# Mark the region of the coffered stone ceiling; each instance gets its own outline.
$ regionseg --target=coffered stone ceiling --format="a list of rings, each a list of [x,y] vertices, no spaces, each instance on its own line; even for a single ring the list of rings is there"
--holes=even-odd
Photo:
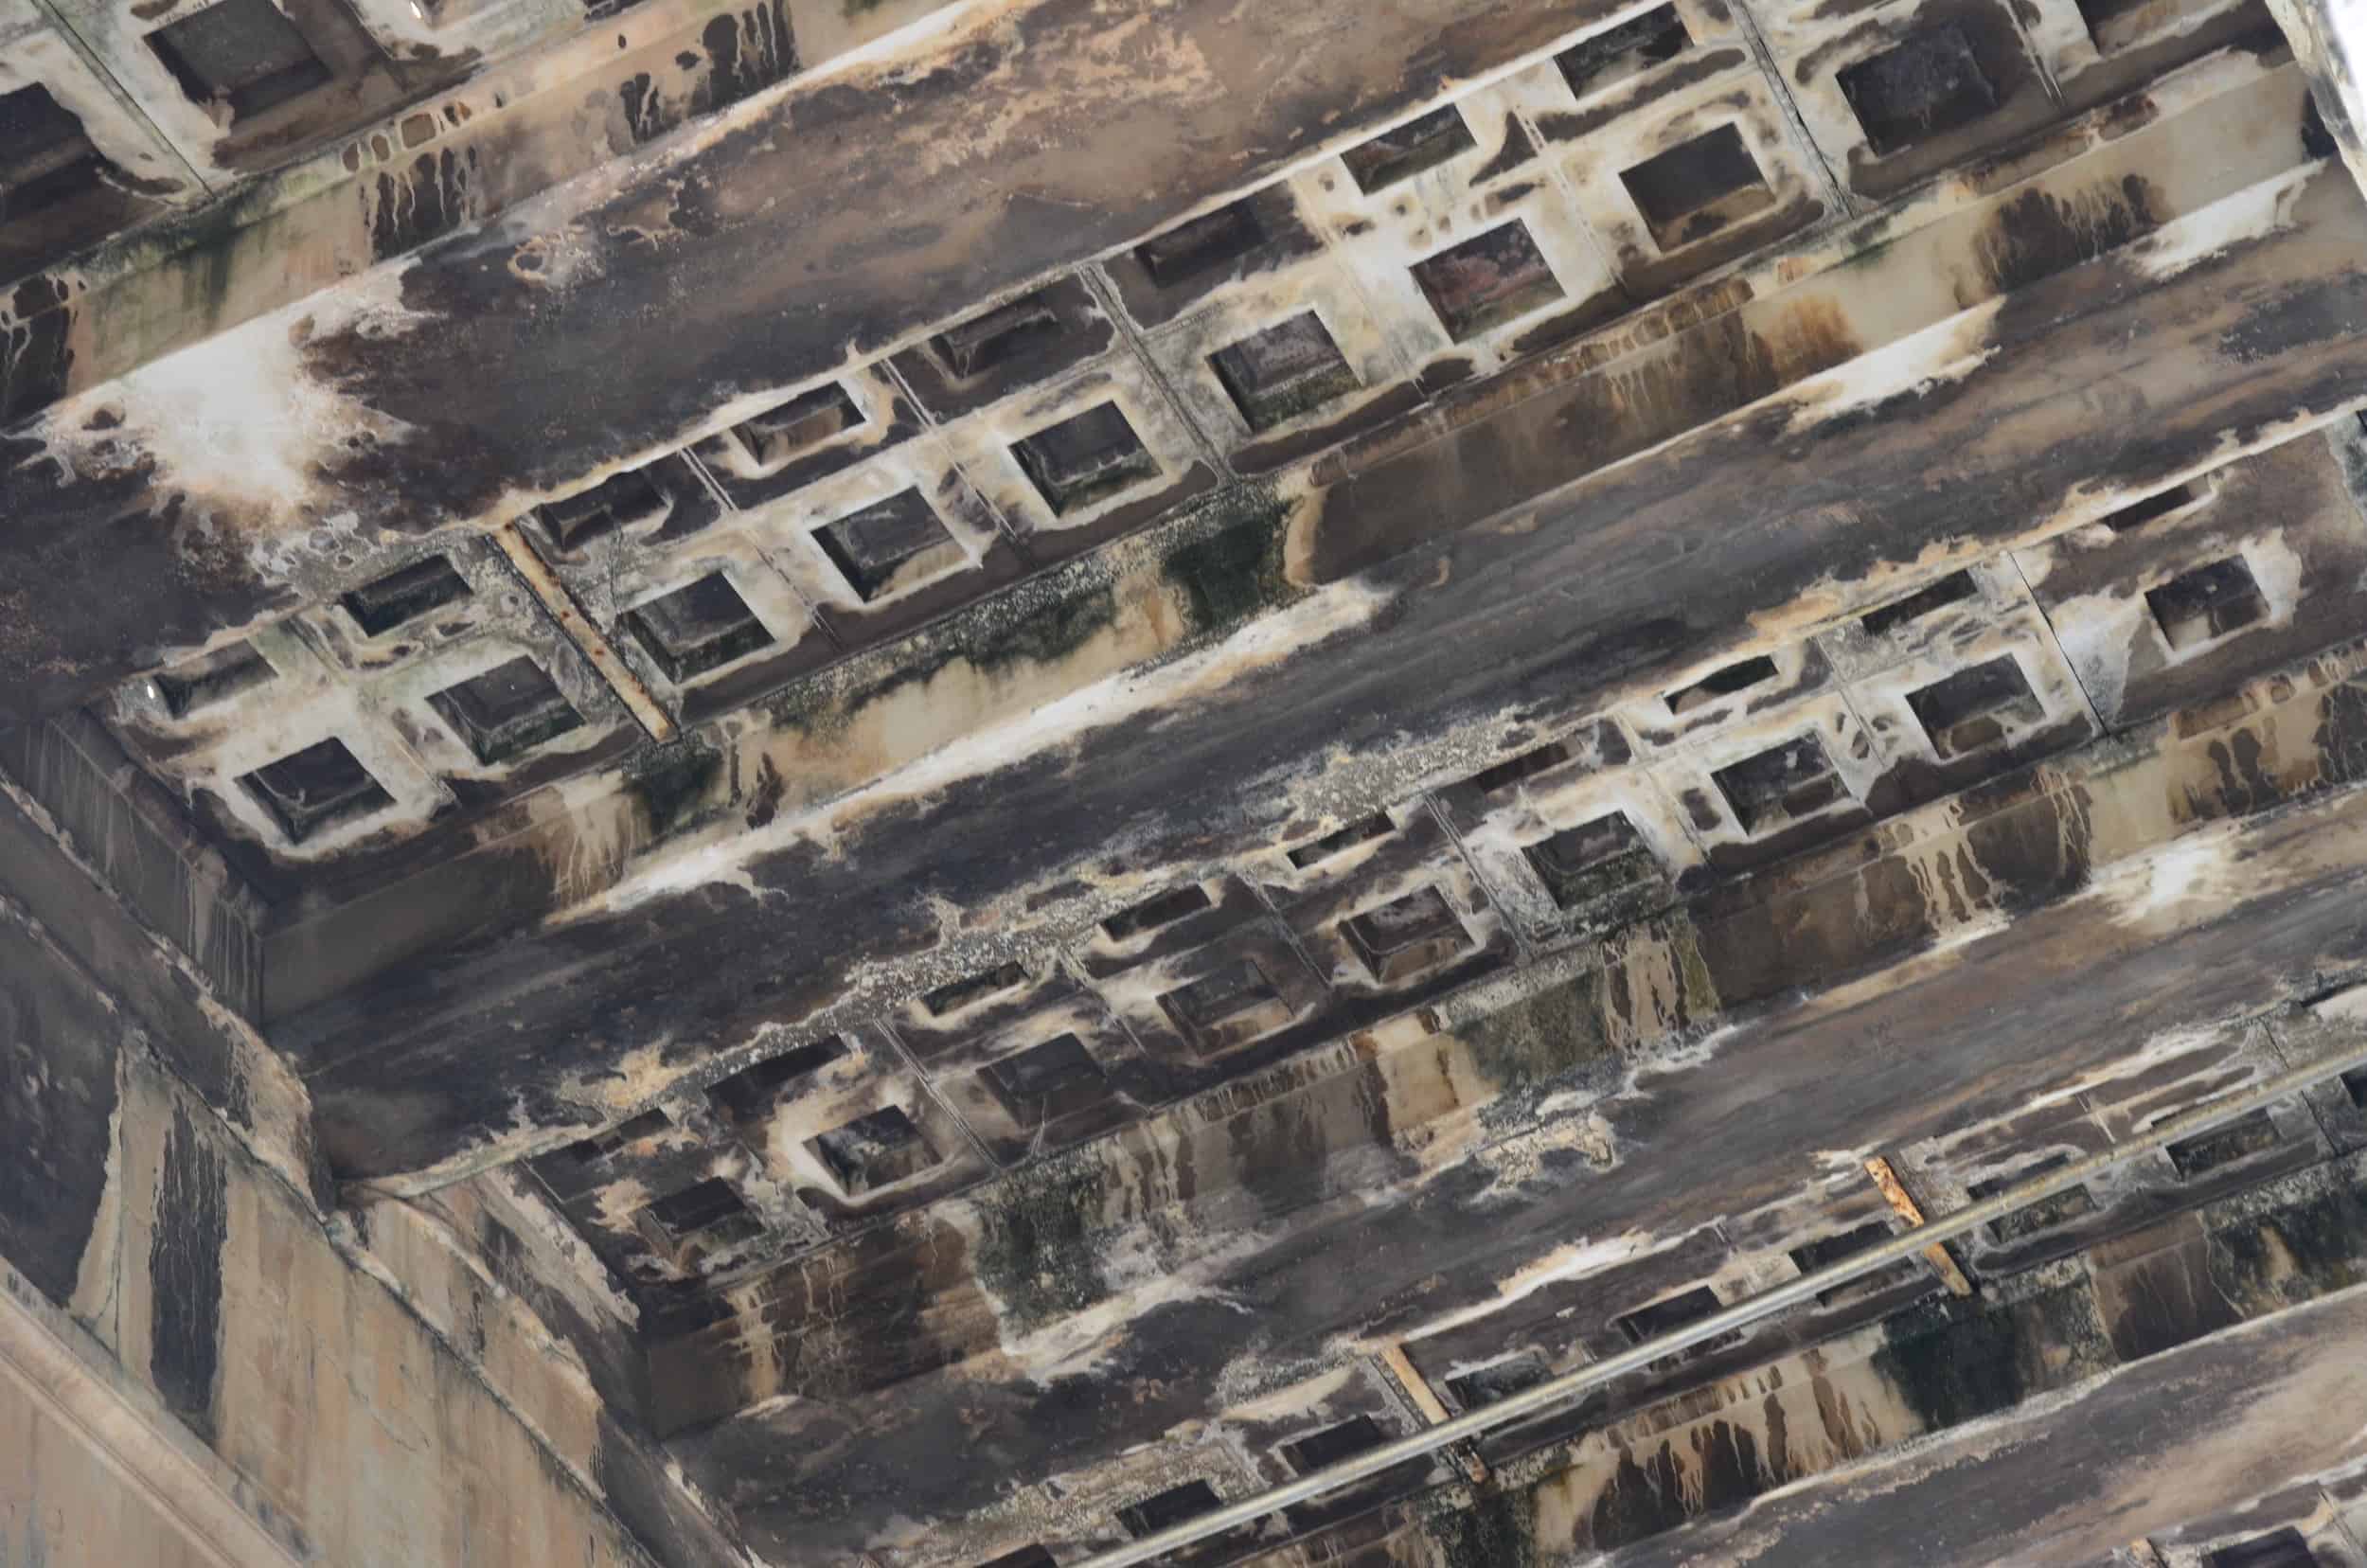
[[[1604,1357],[2209,1100],[2362,1044],[2367,796],[2367,232],[2340,19],[2221,0],[1727,2],[916,0],[0,3],[0,829],[106,891],[173,977],[172,1070],[329,1210],[436,1215],[590,1380],[674,1524],[637,1526],[655,1560],[922,1568],[1070,1563]],[[2304,1363],[2340,1382],[2367,1238],[2367,1083],[2330,1070],[2315,1086],[1900,1265],[1529,1418],[1187,1549],[1173,1561],[1431,1565],[1657,1560],[2367,1562],[2358,1454],[2309,1418]],[[2201,1411],[2252,1400],[2240,1442]]]

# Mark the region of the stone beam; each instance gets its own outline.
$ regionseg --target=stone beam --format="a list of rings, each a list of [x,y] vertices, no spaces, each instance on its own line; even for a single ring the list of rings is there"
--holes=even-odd
[[[1899,354],[1920,374],[1947,368],[1954,347],[1943,334],[1909,344],[1913,334],[2108,251],[2175,232],[2175,246],[2210,248],[2236,222],[2226,201],[2306,161],[2299,133],[2308,100],[2300,71],[2217,55],[2137,98],[2072,121],[2005,160],[1862,223],[1813,233],[1733,275],[1719,274],[1509,374],[1467,383],[1349,449],[1317,454],[1273,476],[1226,487],[1170,517],[1001,588],[948,580],[945,596],[877,627],[828,614],[845,647],[838,663],[778,685],[814,656],[806,640],[734,680],[726,703],[773,694],[725,722],[701,722],[718,696],[702,692],[687,755],[716,758],[703,777],[641,754],[610,767],[578,754],[562,810],[546,794],[511,831],[485,806],[436,811],[434,828],[388,821],[351,852],[290,851],[252,822],[225,824],[240,864],[271,898],[271,1017],[294,1014],[418,953],[596,898],[661,858],[745,854],[721,823],[750,809],[745,781],[770,777],[764,811],[786,823],[931,753],[957,751],[1000,728],[1002,747],[1033,745],[1012,726],[1126,668],[1146,673],[1297,590],[1287,574],[1243,570],[1225,582],[1166,563],[1224,558],[1204,537],[1312,491],[1330,515],[1325,554],[1299,576],[1325,579],[1413,549],[1829,369],[1836,357]],[[144,719],[128,696],[107,706],[170,778],[235,818],[238,795],[215,764],[228,734]],[[1501,438],[1497,416],[1518,401],[1547,412],[1575,438]],[[283,709],[234,706],[240,737],[268,734]],[[966,666],[979,674],[959,702],[922,697]],[[365,722],[373,743],[400,745],[400,708]],[[1486,483],[1435,484],[1468,454]],[[1392,483],[1418,484],[1425,506],[1392,504]],[[682,789],[645,790],[650,774],[680,775]],[[2241,148],[2240,156],[2192,157],[2196,146]],[[2110,510],[2109,493],[2082,492],[2081,506]],[[604,600],[640,592],[631,572]]]
[[[2367,1363],[2353,1348],[2367,1327],[2367,1291],[2357,1287],[2125,1365],[2057,1399],[2033,1401],[1913,1448],[1837,1470],[1757,1502],[1739,1513],[1631,1547],[1608,1559],[1623,1568],[1715,1564],[1871,1561],[1984,1565],[2003,1561],[2145,1562],[2125,1553],[2148,1536],[2224,1546],[2295,1518],[2331,1552],[2360,1550],[2350,1531],[2359,1523],[2356,1423],[2326,1417],[2367,1394]],[[2217,1514],[2215,1526],[2189,1529]]]
[[[2251,713],[2232,727],[2109,739],[2027,775],[1887,824],[1878,856],[1843,845],[1787,868],[1781,878],[1700,900],[1260,1074],[1056,1161],[1056,1179],[1026,1167],[898,1222],[742,1279],[748,1316],[733,1325],[653,1310],[660,1421],[680,1427],[777,1395],[872,1391],[940,1361],[996,1348],[996,1325],[958,1305],[969,1294],[1025,1298],[1026,1281],[1003,1279],[983,1254],[965,1268],[937,1267],[926,1319],[945,1326],[900,1342],[810,1331],[866,1306],[847,1279],[908,1250],[956,1254],[1055,1185],[1100,1250],[1128,1226],[1153,1224],[1161,1203],[1220,1212],[1230,1192],[1283,1182],[1294,1167],[1351,1167],[1390,1145],[1415,1157],[1399,1177],[1424,1186],[1494,1138],[1523,1131],[1550,1078],[1577,1072],[1577,1103],[1605,1092],[1593,1076],[1711,1033],[1753,1072],[1744,1084],[1812,1080],[1822,1067],[1777,1062],[1776,1054],[1839,1048],[1816,1025],[1874,1007],[1912,1009],[1957,959],[1952,944],[2014,912],[2057,927],[2057,943],[2113,942],[2078,904],[2150,883],[2154,861],[2239,853],[2218,839],[2242,816],[2241,843],[2265,829],[2257,814],[2332,788],[2348,800],[2321,799],[2325,825],[2360,811],[2357,692],[2340,675],[2360,654],[2326,657],[2312,675],[2273,674],[2235,698]],[[1727,1167],[1713,1193],[1698,1144],[1657,1129],[1618,1156],[1633,1191],[1745,1206],[1767,1190]],[[744,1386],[718,1387],[699,1374],[713,1341],[778,1329],[783,1342]],[[1936,1110],[1937,1079],[1903,1091],[1900,1103],[1861,1105],[1864,1115],[1905,1118],[1877,1141],[1894,1147]],[[1452,1313],[1533,1260],[1514,1256],[1460,1284],[1434,1286],[1429,1310]],[[2135,1048],[2107,1029],[2044,1059],[2045,1073],[2070,1072]],[[1983,1081],[1947,1116],[2000,1115],[2041,1085],[2026,1079],[2017,1088]],[[1965,1071],[1984,1071],[2043,1042],[2015,1038],[1960,1055]],[[1697,1077],[1671,1071],[1656,1092],[1679,1099],[1734,1077],[1723,1065]],[[1639,1229],[1667,1234],[1717,1217],[1696,1208],[1681,1221],[1658,1210],[1625,1216]],[[1023,1299],[1006,1299],[996,1316],[1005,1333],[1030,1326]],[[2237,786],[2220,770],[2236,754],[2262,757]],[[1290,1207],[1277,1190],[1259,1208],[1260,1222],[1276,1223]],[[1589,1225],[1607,1215],[1600,1187],[1582,1193]],[[1240,1232],[1219,1223],[1200,1239],[1218,1252]],[[2231,991],[2197,1018],[2247,1010]],[[1878,1021],[1865,1025],[1880,1047],[1905,1039]],[[1316,1174],[1295,1201],[1313,1204],[1328,1178]],[[2331,956],[2307,968],[2311,982],[2343,965]],[[1379,1203],[1382,1183],[1359,1187],[1359,1202]],[[2011,973],[2022,959],[1999,953],[1994,972]],[[1297,1125],[1324,1130],[1314,1138],[1276,1136]],[[2311,735],[2298,750],[2272,738]]]
[[[1278,654],[1256,636],[1129,689],[1131,706],[1076,708],[1076,726],[1015,763],[954,757],[920,797],[890,785],[815,822],[779,822],[739,840],[697,886],[688,866],[666,867],[515,937],[487,936],[402,967],[274,1027],[309,1076],[339,1164],[351,1174],[435,1171],[448,1177],[556,1139],[548,1130],[627,1113],[690,1071],[824,1010],[860,975],[882,1003],[882,960],[910,961],[913,990],[941,940],[935,908],[1041,908],[1106,875],[1097,859],[1122,845],[1127,875],[1180,881],[1218,844],[1272,836],[1315,810],[1397,798],[1456,758],[1420,743],[1493,714],[1508,728],[1564,723],[1661,681],[1676,663],[1806,628],[1781,607],[1878,600],[1899,564],[2042,536],[2087,513],[2095,494],[2156,487],[2329,418],[2367,385],[2367,280],[2357,260],[2367,220],[2356,188],[2305,171],[2238,200],[2235,226],[2101,257],[1931,330],[1916,353],[1824,375],[1518,510],[1518,526],[1412,538],[1384,564],[1302,604],[1305,646]],[[1282,562],[1355,561],[1362,534],[1438,526],[1419,503],[1428,489],[1551,445],[1605,394],[1588,386],[1518,403],[1465,433],[1361,475],[1361,508],[1328,497],[1287,512],[1277,554]]]
[[[1975,1447],[2046,1442],[2061,1471],[2109,1494],[2124,1455],[2078,1422],[2077,1412],[2134,1368],[2239,1327],[2271,1340],[2297,1332],[2291,1310],[2350,1291],[2367,1249],[2367,1198],[2356,1154],[2207,1202],[2034,1270],[1991,1276],[1978,1301],[1925,1300],[1860,1327],[1643,1403],[1594,1400],[1574,1434],[1522,1452],[1498,1453],[1483,1486],[1446,1485],[1388,1502],[1255,1561],[1259,1568],[1309,1568],[1316,1563],[1459,1563],[1485,1545],[1486,1561],[1562,1561],[1599,1552],[1605,1563],[1795,1561],[1784,1529],[1807,1515],[1828,1523],[1796,1561],[1830,1561],[1840,1534],[1853,1536],[1846,1560],[2102,1561],[2087,1545],[2099,1521],[2060,1490],[2029,1513],[1980,1507],[1981,1542],[1957,1559],[1953,1535],[1930,1553],[1887,1538],[1881,1522],[1898,1504],[1883,1477],[1932,1484]],[[2333,1477],[2214,1465],[2206,1481],[2139,1513],[2117,1568],[2214,1568],[2196,1553],[2288,1532],[2326,1553],[2312,1561],[2353,1563],[2362,1469],[2352,1459]],[[883,1568],[936,1568],[925,1553],[889,1556]]]
[[[1344,31],[1336,9],[1315,0],[1261,7],[1253,37],[1229,0],[1159,0],[1116,26],[1088,0],[1011,0],[955,12],[911,47],[862,55],[692,125],[666,142],[517,205],[481,234],[458,235],[60,403],[0,441],[0,719],[51,711],[175,650],[294,604],[282,563],[317,530],[394,539],[518,508],[680,443],[736,396],[793,384],[869,356],[988,295],[1149,232],[1215,194],[1277,170],[1541,46],[1583,22],[1586,10],[1534,0],[1379,9]],[[44,313],[47,351],[9,351],[64,374],[80,324],[68,310]]]
[[[1585,1295],[1590,1250],[1641,1235],[1666,1244],[1797,1193],[1833,1165],[2015,1115],[2071,1091],[2134,1073],[2133,1114],[2191,1102],[2228,1081],[2225,1036],[2367,962],[2350,904],[2367,846],[2367,800],[2353,789],[2098,870],[2088,890],[2036,909],[2026,889],[1997,889],[2017,916],[2000,930],[1971,912],[1965,934],[1794,1007],[1775,996],[1720,1014],[1695,995],[1759,958],[1778,987],[1798,971],[1765,926],[1637,935],[1629,986],[1581,978],[1493,1016],[1447,1021],[1444,1037],[1344,1052],[1330,1084],[1109,1150],[1115,1179],[1106,1198],[1071,1167],[979,1196],[974,1206],[731,1293],[737,1314],[651,1363],[669,1426],[761,1401],[673,1445],[703,1485],[764,1474],[737,1506],[751,1541],[795,1563],[887,1544],[901,1524],[1008,1506],[1007,1476],[1081,1474],[1223,1407],[1223,1387],[1260,1390],[1314,1377],[1380,1341],[1410,1341],[1417,1366],[1533,1330],[1549,1339],[1606,1320],[1621,1304]],[[1444,1105],[1517,1064],[1536,1074],[1522,1093],[1557,1105],[1553,1122],[1511,1136],[1519,1115],[1396,1128],[1382,1149],[1359,1151],[1376,1121]],[[1244,1163],[1259,1244],[1189,1216],[1195,1198],[1216,1218],[1240,1208],[1219,1173]],[[2049,858],[2054,830],[2014,814],[1994,834]],[[1172,1195],[1179,1209],[1104,1222],[1102,1206],[1149,1205]],[[1837,912],[1866,907],[1861,887],[1824,883]],[[867,1393],[843,1389],[893,1358],[895,1381]],[[1984,851],[1937,857],[1984,882]],[[2131,799],[2090,801],[2097,822],[2130,815]],[[1078,1424],[1053,1416],[1090,1397],[1103,1416]],[[1707,1267],[1677,1257],[1664,1289]],[[1797,911],[1777,911],[1778,931],[1812,924]],[[1703,977],[1652,991],[1649,975]],[[889,1260],[903,1246],[932,1273]]]
[[[187,169],[194,176],[167,211],[35,276],[20,276],[24,257],[44,254],[36,223],[0,247],[0,316],[13,330],[0,362],[0,427],[24,423],[44,408],[451,235],[473,230],[552,187],[648,148],[687,122],[868,45],[961,0],[884,0],[850,14],[838,0],[641,0],[588,25],[580,7],[543,3],[492,9],[498,41],[435,27],[440,59],[407,78],[393,100],[384,91],[331,92],[310,122],[259,138],[240,133],[223,161],[208,155],[222,129],[125,70],[149,63],[138,33],[107,30],[83,70],[59,62],[51,45],[74,7],[23,6],[32,43],[9,35],[20,60],[40,67],[117,166],[135,175]],[[149,111],[159,110],[186,134],[159,139]],[[382,21],[409,9],[363,2]]]

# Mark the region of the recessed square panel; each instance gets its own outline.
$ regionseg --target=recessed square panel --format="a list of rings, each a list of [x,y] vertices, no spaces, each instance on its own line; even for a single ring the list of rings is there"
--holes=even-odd
[[[1430,970],[1469,944],[1469,936],[1458,916],[1436,886],[1428,886],[1344,921],[1341,929],[1375,981],[1392,984]]]
[[[904,587],[934,579],[967,563],[967,556],[917,489],[914,487],[816,529],[814,539],[858,597],[867,604]]]
[[[1722,1310],[1723,1304],[1708,1286],[1700,1286],[1636,1310],[1614,1320],[1616,1326],[1635,1345],[1676,1332]],[[1741,1342],[1742,1332],[1738,1329],[1717,1335],[1672,1356],[1671,1360],[1696,1356]]]
[[[830,1035],[755,1063],[709,1086],[708,1096],[738,1120],[754,1120],[798,1095],[821,1071],[848,1053],[842,1038]]]
[[[1866,633],[1879,636],[1937,613],[1950,605],[1974,600],[1979,597],[1979,587],[1968,572],[1957,571],[1915,594],[1868,612],[1860,620]]]
[[[931,1015],[942,1017],[956,1013],[996,995],[1018,988],[1029,978],[1025,968],[1015,959],[984,972],[939,987],[922,995],[919,1003]]]
[[[904,1110],[890,1105],[807,1141],[809,1149],[818,1155],[849,1195],[889,1185],[924,1171],[938,1163],[939,1156]]]
[[[2321,1560],[2299,1530],[2288,1525],[2262,1536],[2255,1536],[2205,1554],[2200,1560],[2203,1568],[2320,1568]]]
[[[556,685],[530,657],[520,655],[478,675],[431,695],[428,704],[464,740],[481,763],[491,764],[506,761],[581,725],[581,718]]]
[[[1840,1234],[1818,1238],[1789,1251],[1795,1265],[1805,1275],[1842,1261],[1869,1246],[1877,1244],[1888,1238],[1890,1231],[1882,1221],[1875,1221]]]
[[[1053,1120],[1098,1103],[1106,1095],[1106,1078],[1100,1067],[1075,1034],[1062,1034],[1048,1042],[988,1065],[984,1074],[997,1097],[1014,1117],[1025,1124]]]
[[[1118,326],[1084,276],[1071,273],[1001,304],[976,312],[894,355],[889,364],[917,404],[950,425],[1031,388],[1041,396],[1093,362],[1103,361],[1119,341]],[[1148,282],[1129,258],[1118,257],[1112,263],[1139,288]],[[1106,377],[1095,376],[1092,384],[1107,384]]]
[[[0,94],[0,178],[12,184],[22,183],[17,170],[53,159],[83,140],[80,119],[55,100],[54,97],[39,82]]]
[[[1987,1229],[1993,1240],[2004,1244],[2026,1239],[2094,1213],[2097,1205],[2084,1185],[2074,1185],[2013,1211],[1990,1222]],[[1976,1199],[1990,1196],[1976,1188],[1970,1194]]]
[[[1848,1259],[1867,1248],[1887,1241],[1892,1234],[1887,1223],[1877,1220],[1836,1235],[1821,1238],[1789,1251],[1791,1260],[1805,1275]],[[1818,1303],[1828,1308],[1858,1301],[1895,1287],[1915,1276],[1922,1265],[1910,1260],[1878,1269],[1850,1281],[1818,1292]]]
[[[978,1565],[978,1568],[1058,1568],[1058,1562],[1048,1550],[1040,1544],[1029,1544]]]
[[[1524,854],[1558,907],[1566,910],[1585,908],[1612,894],[1657,878],[1660,866],[1652,850],[1624,812],[1613,811],[1528,846]]]
[[[669,1242],[679,1245],[696,1240],[716,1244],[747,1238],[762,1227],[732,1184],[721,1178],[710,1178],[653,1201],[644,1211]]]
[[[227,701],[274,678],[275,670],[248,642],[240,640],[149,678],[153,694],[171,717],[180,718]]]
[[[1232,264],[1264,243],[1268,238],[1249,198],[1244,198],[1214,212],[1198,217],[1138,246],[1133,253],[1155,285],[1167,289]]]
[[[106,163],[84,134],[80,121],[38,82],[0,95],[0,218],[27,218],[98,186]]]
[[[2195,1177],[2272,1149],[2284,1140],[2268,1111],[2262,1108],[2233,1121],[2168,1145],[2164,1150],[2181,1178]]]
[[[1252,431],[1267,431],[1357,390],[1360,382],[1315,312],[1305,312],[1213,354],[1209,363]]]
[[[1344,854],[1357,846],[1388,836],[1396,830],[1394,823],[1385,813],[1376,813],[1325,837],[1296,846],[1288,851],[1288,859],[1293,867],[1303,869],[1316,865]]]
[[[1657,246],[1664,253],[1713,236],[1735,223],[1774,206],[1776,203],[1736,125],[1728,123],[1620,172],[1621,181],[1646,224]]]
[[[2044,707],[2011,655],[2002,655],[1959,671],[1908,694],[1907,701],[1940,758],[1946,759],[1972,753],[2004,739],[2008,726],[2034,724],[2044,718]]]
[[[1214,906],[1213,901],[1200,883],[1190,883],[1136,905],[1101,922],[1103,933],[1113,941],[1126,942]]]
[[[147,43],[191,100],[203,106],[226,105],[235,120],[256,116],[330,81],[331,74],[289,19],[269,0],[224,0],[147,35]]]
[[[674,1125],[662,1110],[650,1109],[590,1137],[566,1146],[543,1158],[580,1168],[604,1167],[631,1146],[669,1132]]]
[[[238,784],[272,815],[291,841],[300,841],[325,828],[369,814],[392,804],[392,798],[341,740],[331,737],[239,777]]]
[[[1343,161],[1361,191],[1371,194],[1411,178],[1471,150],[1476,144],[1458,108],[1450,104],[1384,133],[1343,154]]]
[[[1557,740],[1533,749],[1473,775],[1468,784],[1485,795],[1497,793],[1522,780],[1546,772],[1570,760],[1572,754],[1568,744]]]
[[[446,555],[438,554],[422,559],[343,595],[340,603],[365,633],[376,637],[470,595],[472,590]]]
[[[1525,1351],[1448,1378],[1445,1382],[1459,1407],[1466,1412],[1479,1409],[1545,1381],[1553,1374],[1544,1360],[1534,1351]]]
[[[2204,564],[2147,592],[2145,597],[2165,640],[2174,652],[2198,648],[2265,619],[2268,606],[2244,558],[2236,556]]]
[[[1773,682],[1779,670],[1771,657],[1759,656],[1721,668],[1686,686],[1666,694],[1664,701],[1672,716],[1681,716],[1711,705],[1726,697]]]
[[[679,684],[707,673],[772,644],[774,638],[743,601],[725,575],[718,571],[627,613],[620,622],[669,678]]]
[[[700,444],[699,454],[750,477],[768,475],[863,422],[863,413],[841,383],[832,382],[810,390],[730,428],[723,435]]]
[[[2093,42],[2108,23],[2144,9],[2148,0],[2077,0],[2077,8]]]
[[[1838,71],[1838,85],[1857,116],[1876,155],[1885,155],[1975,121],[1996,109],[1998,99],[1993,86],[1983,72],[1964,30],[1953,22],[1915,31],[1893,47]]]
[[[1060,331],[1060,318],[1049,300],[1040,293],[1022,297],[949,329],[931,340],[929,347],[950,374],[961,378],[974,377],[1007,363]]]
[[[572,554],[593,542],[631,529],[648,529],[660,524],[670,514],[671,501],[662,486],[646,471],[636,470],[617,473],[586,491],[535,508],[535,514],[546,538],[561,553]]]
[[[1141,1539],[1220,1507],[1221,1502],[1207,1480],[1195,1480],[1171,1488],[1119,1510],[1120,1520],[1132,1538]]]
[[[2109,513],[2097,521],[2115,533],[2130,532],[2198,502],[2202,493],[2190,483],[2174,486]]]
[[[1813,814],[1846,797],[1847,791],[1816,735],[1803,735],[1715,773],[1713,777],[1747,833],[1759,834]]]
[[[1304,1475],[1320,1470],[1379,1447],[1389,1440],[1389,1434],[1371,1415],[1361,1415],[1282,1445],[1282,1454],[1295,1474]]]
[[[1225,962],[1207,974],[1158,998],[1161,1008],[1197,1054],[1205,1057],[1218,1055],[1258,1038],[1288,1022],[1291,1009],[1261,968],[1247,957]]]
[[[1066,515],[1159,476],[1159,467],[1115,402],[1109,401],[1031,435],[1014,445],[1016,459],[1056,515]]]
[[[1451,338],[1459,343],[1561,299],[1564,293],[1523,223],[1516,219],[1413,265],[1413,276]]]
[[[1675,57],[1691,47],[1692,41],[1673,4],[1664,4],[1586,39],[1557,56],[1556,63],[1572,92],[1582,99]]]
[[[2002,1244],[2021,1240],[2094,1213],[2098,1205],[2084,1185],[2074,1185],[2011,1211],[1986,1225],[1992,1239]],[[2013,1187],[2066,1165],[2068,1157],[2056,1154],[2012,1173],[1969,1185],[1967,1196],[1976,1203],[1997,1197]]]

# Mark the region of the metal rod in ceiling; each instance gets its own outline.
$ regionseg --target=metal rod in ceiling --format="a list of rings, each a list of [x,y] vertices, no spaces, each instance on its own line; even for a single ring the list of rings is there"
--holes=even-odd
[[[2242,1093],[2171,1117],[2109,1149],[2068,1163],[1996,1195],[1925,1224],[1604,1360],[1593,1362],[1484,1407],[1087,1559],[1071,1568],[1129,1568],[1486,1433],[1560,1405],[1609,1381],[1901,1260],[2139,1157],[2296,1093],[2306,1086],[2367,1064],[2367,1042],[2348,1053],[2280,1073]]]

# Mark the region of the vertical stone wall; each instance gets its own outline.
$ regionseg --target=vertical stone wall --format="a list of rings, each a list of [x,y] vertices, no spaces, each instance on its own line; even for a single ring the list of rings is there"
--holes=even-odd
[[[122,1474],[73,1422],[52,1412],[18,1382],[0,1379],[0,1562],[40,1564],[44,1568],[117,1568],[130,1563],[154,1568],[213,1568],[224,1559],[187,1535],[186,1524],[154,1501],[127,1487]]]
[[[307,1199],[245,1152],[220,1119],[137,1046],[105,997],[90,991],[37,929],[0,922],[0,1050],[9,1059],[0,1113],[0,1254],[106,1358],[92,1373],[149,1398],[234,1471],[247,1509],[291,1545],[293,1559],[347,1565],[503,1562],[639,1568],[651,1560],[588,1483],[602,1442],[597,1399],[552,1395],[538,1401],[545,1431],[532,1427],[405,1298],[347,1255]],[[216,1560],[174,1541],[175,1523],[116,1506],[130,1488],[53,1417],[19,1421],[0,1415],[0,1503],[13,1533],[1,1561],[113,1564]],[[165,1462],[171,1436],[150,1431],[130,1445]],[[501,1330],[480,1326],[474,1348],[484,1350]],[[570,1387],[582,1378],[555,1363],[550,1373]]]
[[[416,1568],[460,1562],[618,1568],[733,1561],[714,1529],[609,1413],[635,1372],[621,1355],[599,1355],[596,1369],[492,1273],[487,1233],[500,1219],[473,1203],[436,1216],[391,1203],[334,1213],[300,1139],[274,1135],[304,1125],[301,1085],[270,1070],[213,975],[182,964],[139,903],[102,892],[89,872],[137,815],[98,809],[72,822],[0,787],[0,1565],[245,1563],[271,1560]],[[578,1303],[565,1329],[596,1336],[601,1303]],[[95,773],[65,793],[106,793]]]

